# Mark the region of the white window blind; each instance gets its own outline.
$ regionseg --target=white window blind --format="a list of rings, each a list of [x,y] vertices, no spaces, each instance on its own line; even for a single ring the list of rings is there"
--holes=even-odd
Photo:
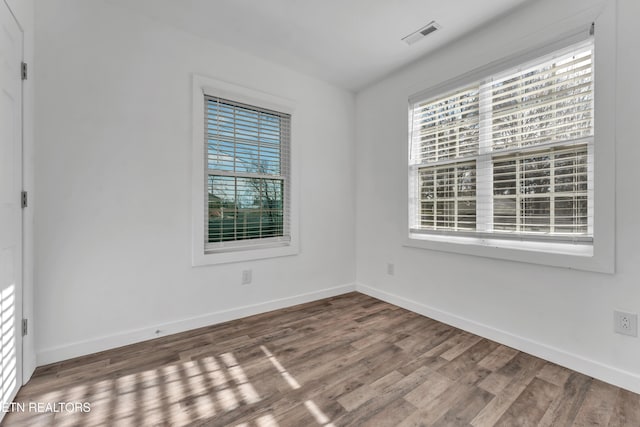
[[[205,174],[206,178],[205,225],[205,251],[212,252],[218,250],[243,249],[290,242],[289,175],[290,115],[215,97],[205,95]]]
[[[571,241],[577,243],[590,243],[593,235],[593,46],[590,40],[458,89],[414,103],[411,110],[409,171],[411,183],[410,232],[416,234],[448,234],[541,240]]]

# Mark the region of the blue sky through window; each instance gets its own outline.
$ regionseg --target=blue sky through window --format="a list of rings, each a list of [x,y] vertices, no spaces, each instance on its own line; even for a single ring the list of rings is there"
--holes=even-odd
[[[281,175],[281,149],[280,144],[282,127],[280,115],[271,114],[241,106],[229,104],[214,100],[207,100],[207,109],[208,168],[217,170],[275,175]]]

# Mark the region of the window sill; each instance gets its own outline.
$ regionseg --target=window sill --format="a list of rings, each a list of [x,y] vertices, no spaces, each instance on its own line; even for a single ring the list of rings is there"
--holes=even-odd
[[[240,86],[230,82],[226,82],[194,74],[192,81],[192,154],[191,171],[192,175],[191,190],[192,219],[191,242],[191,263],[193,267],[241,262],[295,255],[299,253],[298,227],[299,174],[297,156],[295,146],[297,125],[294,119],[295,102],[257,89]],[[289,178],[290,182],[289,229],[292,238],[291,242],[265,245],[258,247],[230,247],[206,251],[203,237],[206,233],[206,225],[205,208],[207,189],[204,171],[199,165],[203,165],[205,160],[204,153],[205,106],[204,99],[205,95],[234,100],[240,103],[257,106],[265,109],[283,112],[291,115],[290,159],[291,165]]]
[[[299,252],[298,246],[293,243],[283,245],[277,244],[260,248],[248,248],[236,249],[225,251],[217,251],[209,253],[202,252],[193,254],[192,266],[200,266],[222,264],[248,261],[255,260],[297,255]]]
[[[598,257],[595,245],[579,245],[567,243],[543,242],[531,242],[485,238],[428,235],[420,234],[410,234],[403,245],[407,247],[431,250],[475,256],[566,268],[603,273],[613,273],[613,263],[608,261],[607,257]]]

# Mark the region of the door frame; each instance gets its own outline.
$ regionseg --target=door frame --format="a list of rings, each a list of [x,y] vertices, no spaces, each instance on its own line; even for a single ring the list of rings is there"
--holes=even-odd
[[[28,317],[30,311],[26,299],[25,289],[28,276],[30,281],[33,276],[27,269],[28,250],[32,250],[31,246],[27,247],[27,240],[24,235],[32,233],[32,227],[27,218],[32,216],[31,210],[27,213],[31,206],[21,208],[20,217],[21,226],[20,239],[21,256],[20,265],[21,270],[20,293],[20,316],[16,319],[17,327],[20,331],[17,335],[18,341],[15,345],[20,347],[20,361],[21,371],[17,372],[19,385],[18,389],[29,380],[35,367],[35,358],[32,345],[30,349],[25,348],[25,338],[22,333],[22,320]],[[23,79],[19,90],[20,104],[19,108],[21,133],[19,152],[20,159],[19,164],[19,185],[21,192],[25,190],[25,172],[32,169],[26,163],[27,157],[25,153],[26,141],[25,110],[25,86],[28,81]],[[1,6],[6,8],[21,34],[20,61],[25,62],[25,28],[18,17],[20,11],[14,10],[8,0],[3,0]],[[28,332],[32,333],[33,325],[28,323]],[[20,8],[18,3],[17,8]]]
[[[35,152],[34,137],[35,120],[34,115],[34,74],[33,69],[34,55],[35,11],[35,0],[0,0],[8,9],[22,34],[22,61],[28,64],[28,79],[22,80],[21,95],[21,116],[22,130],[21,153],[21,187],[23,191],[28,191],[28,206],[22,210],[22,318],[28,319],[28,334],[21,339],[22,347],[22,384],[26,383],[31,377],[37,365],[35,342],[35,326],[34,301],[35,297],[34,258],[35,249],[34,242],[34,208],[35,204],[34,189],[35,169],[34,156]]]

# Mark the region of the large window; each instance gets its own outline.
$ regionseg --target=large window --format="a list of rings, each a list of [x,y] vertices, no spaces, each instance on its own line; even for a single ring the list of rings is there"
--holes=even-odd
[[[205,96],[205,136],[207,191],[205,249],[212,250],[232,246],[243,246],[288,241],[288,159],[290,132],[290,115],[211,96]]]
[[[593,235],[593,166],[594,148],[593,47],[590,40],[464,86],[424,99],[413,100],[411,107],[409,163],[410,181],[410,233],[415,237],[438,234],[510,239],[591,244]]]

